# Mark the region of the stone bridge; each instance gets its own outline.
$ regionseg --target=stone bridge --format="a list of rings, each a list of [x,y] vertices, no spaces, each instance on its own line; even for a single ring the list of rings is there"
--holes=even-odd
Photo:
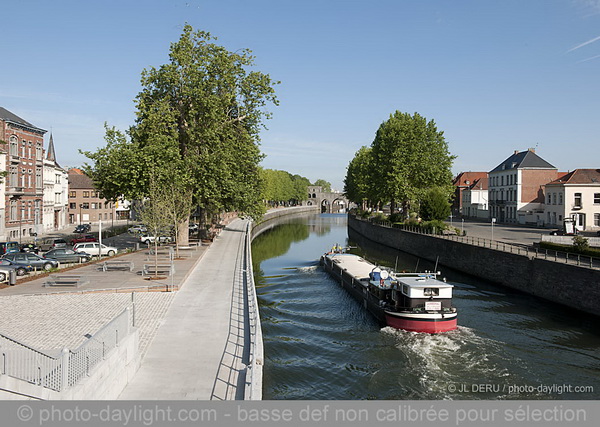
[[[348,211],[350,201],[345,197],[344,193],[338,192],[324,192],[322,186],[308,186],[308,200],[303,202],[303,206],[319,206],[322,213],[344,213]]]

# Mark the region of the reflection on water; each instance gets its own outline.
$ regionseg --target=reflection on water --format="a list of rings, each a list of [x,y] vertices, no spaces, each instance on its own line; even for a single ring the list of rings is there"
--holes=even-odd
[[[459,309],[459,328],[449,333],[430,335],[383,328],[318,265],[318,258],[335,243],[348,244],[345,216],[340,215],[315,215],[292,220],[257,237],[252,246],[265,346],[264,399],[598,399],[600,395],[600,338],[591,326],[594,320],[561,307],[442,268],[442,272],[455,287],[454,303]],[[381,264],[408,270],[433,269],[433,264],[371,243],[356,236],[351,236],[353,244],[362,255]],[[560,394],[539,388],[553,385],[592,386],[594,391],[583,393],[568,392]]]

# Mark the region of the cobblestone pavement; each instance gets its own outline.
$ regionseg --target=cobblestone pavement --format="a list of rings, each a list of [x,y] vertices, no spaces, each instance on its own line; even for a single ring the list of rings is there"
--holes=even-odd
[[[0,311],[2,318],[0,325],[0,332],[25,344],[37,349],[52,353],[58,353],[63,348],[75,349],[87,340],[86,334],[92,335],[119,314],[127,307],[132,306],[132,293],[88,293],[84,294],[19,295],[0,297]],[[143,355],[159,327],[175,295],[175,292],[134,292],[133,299],[135,306],[135,326],[140,329],[140,351]]]
[[[28,282],[0,289],[0,333],[36,349],[51,353],[58,352],[66,347],[73,351],[87,339],[84,335],[92,335],[113,319],[134,302],[135,325],[140,331],[140,352],[143,357],[160,326],[177,292],[148,291],[149,287],[157,286],[163,290],[169,285],[169,289],[177,289],[186,279],[190,271],[203,255],[207,247],[200,247],[175,260],[175,275],[159,280],[146,281],[139,270],[144,263],[152,263],[146,250],[121,256],[118,260],[127,260],[135,263],[135,269],[131,272],[125,271],[103,272],[99,264],[85,264],[65,274],[77,274],[89,280],[89,284],[77,288],[63,287],[44,287],[45,278],[37,278]]]

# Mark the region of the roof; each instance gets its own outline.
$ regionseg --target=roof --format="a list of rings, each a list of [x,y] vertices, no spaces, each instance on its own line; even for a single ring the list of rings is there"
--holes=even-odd
[[[68,173],[68,181],[70,189],[95,189],[93,182],[91,178],[84,174],[78,169],[70,169]]]
[[[0,119],[10,122],[16,123],[26,127],[28,127],[34,130],[40,131],[45,133],[47,131],[33,125],[15,114],[9,111],[2,107],[0,107]]]
[[[513,155],[509,157],[492,170],[490,173],[506,170],[515,169],[555,169],[557,168],[544,160],[536,154],[534,149],[529,149],[529,150],[520,152],[516,151]]]
[[[577,169],[547,184],[548,185],[600,185],[600,169]]]
[[[470,185],[469,189],[472,190],[488,190],[488,177],[486,176],[487,177],[478,179]]]
[[[488,172],[474,172],[470,171],[468,172],[461,172],[454,178],[453,183],[454,186],[461,186],[459,187],[468,186],[472,184],[476,181],[483,178],[487,178]]]

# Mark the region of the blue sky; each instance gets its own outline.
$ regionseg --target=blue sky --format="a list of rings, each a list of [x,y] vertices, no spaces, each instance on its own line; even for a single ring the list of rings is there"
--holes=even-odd
[[[535,147],[539,155],[560,169],[600,168],[600,0],[359,0],[282,0],[42,1],[23,0],[2,4],[4,30],[0,42],[4,54],[0,82],[0,105],[47,131],[52,129],[59,163],[64,166],[78,166],[87,160],[77,149],[92,150],[104,144],[104,121],[125,131],[133,122],[141,69],[166,63],[170,44],[178,39],[184,22],[209,32],[230,50],[250,48],[256,57],[256,68],[282,83],[276,88],[280,103],[261,135],[261,148],[266,156],[262,166],[304,175],[313,181],[323,177],[340,190],[348,163],[360,146],[371,144],[378,126],[396,110],[420,114],[434,121],[444,134],[456,159],[453,171],[490,170],[515,151]]]

